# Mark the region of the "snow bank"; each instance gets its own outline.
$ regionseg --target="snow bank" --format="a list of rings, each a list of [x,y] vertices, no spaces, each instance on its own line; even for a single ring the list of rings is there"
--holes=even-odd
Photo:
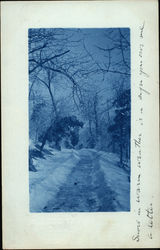
[[[106,181],[107,184],[115,194],[115,197],[114,204],[116,208],[116,211],[129,211],[130,209],[130,188],[129,173],[128,173],[124,170],[122,168],[118,167],[118,158],[116,155],[116,154],[111,153],[99,152],[100,160],[99,160],[101,168],[101,169],[104,173],[104,174]]]
[[[29,174],[30,190],[30,211],[33,212],[42,212],[44,208],[48,201],[54,198],[59,190],[60,186],[65,182],[73,167],[75,167],[79,160],[80,159],[77,152],[73,150],[62,150],[61,152],[54,150],[49,149],[52,154],[53,155],[46,155],[45,153],[45,159],[37,158],[39,159],[34,160],[34,163],[38,171],[36,172],[30,172]]]

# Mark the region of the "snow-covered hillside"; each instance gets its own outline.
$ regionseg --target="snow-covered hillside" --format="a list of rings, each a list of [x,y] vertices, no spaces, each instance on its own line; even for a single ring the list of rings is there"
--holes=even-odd
[[[71,149],[64,149],[61,151],[57,151],[47,147],[47,151],[44,154],[44,158],[36,158],[32,161],[37,170],[37,172],[30,171],[29,175],[30,191],[30,212],[90,212],[125,211],[129,211],[130,207],[130,192],[129,173],[118,166],[118,159],[114,154],[88,149],[75,150]]]

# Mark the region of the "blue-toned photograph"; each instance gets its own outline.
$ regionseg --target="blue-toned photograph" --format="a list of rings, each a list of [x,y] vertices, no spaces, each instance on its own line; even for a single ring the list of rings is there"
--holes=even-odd
[[[34,213],[69,212],[130,212],[130,176],[131,172],[130,165],[131,99],[131,86],[130,29],[122,27],[118,28],[29,28],[28,33],[28,60],[29,88],[28,96],[29,106],[29,156],[28,160],[29,182],[29,211]]]

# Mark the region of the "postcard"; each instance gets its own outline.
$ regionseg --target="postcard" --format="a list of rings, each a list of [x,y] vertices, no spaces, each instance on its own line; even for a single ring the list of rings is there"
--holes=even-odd
[[[158,30],[158,2],[154,0],[148,1],[137,0],[115,1],[40,1],[2,2],[2,158],[2,175],[3,249],[59,249],[84,248],[88,249],[97,248],[141,248],[160,247],[159,232],[160,234],[159,211],[160,206],[159,165],[159,113]]]

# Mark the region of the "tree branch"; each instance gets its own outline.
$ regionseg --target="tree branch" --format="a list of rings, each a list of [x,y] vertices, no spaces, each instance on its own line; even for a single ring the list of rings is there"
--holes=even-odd
[[[50,61],[54,59],[64,55],[68,53],[69,52],[71,51],[69,50],[66,51],[60,54],[52,56],[53,57],[44,60],[40,62],[38,62],[34,59],[29,59],[29,62],[33,62],[37,64],[32,70],[29,70],[29,74],[31,74],[37,67],[41,66],[41,68],[44,63],[45,65],[45,63]]]

